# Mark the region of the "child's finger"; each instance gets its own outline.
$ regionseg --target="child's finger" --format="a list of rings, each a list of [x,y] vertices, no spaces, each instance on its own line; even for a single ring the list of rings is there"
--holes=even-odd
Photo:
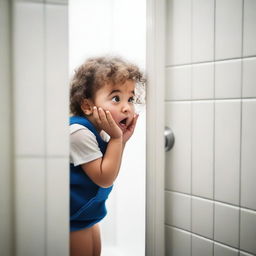
[[[98,109],[99,113],[99,117],[102,123],[107,124],[107,120],[105,112],[102,108],[100,108]]]
[[[117,125],[116,124],[110,112],[111,111],[106,111],[106,115],[108,122],[110,125],[111,126]]]
[[[93,109],[93,115],[98,125],[99,124],[102,122],[100,120],[98,111],[96,106],[94,106]]]
[[[135,114],[135,115],[132,122],[129,126],[128,129],[131,130],[135,128],[139,115],[137,114]]]
[[[136,125],[139,115],[137,114],[135,114],[132,124],[132,125]]]

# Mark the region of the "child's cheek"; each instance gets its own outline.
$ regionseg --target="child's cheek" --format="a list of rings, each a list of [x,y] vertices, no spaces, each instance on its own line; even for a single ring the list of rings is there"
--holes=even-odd
[[[135,114],[135,106],[133,104],[132,106],[131,110],[132,108],[132,113]]]
[[[112,113],[110,109],[110,112],[115,122],[118,124],[117,117],[116,113],[112,111]]]
[[[112,117],[117,124],[117,120],[118,114],[116,113],[117,111],[116,112],[116,107],[110,104],[106,104],[104,107],[105,112],[107,109],[111,114]]]

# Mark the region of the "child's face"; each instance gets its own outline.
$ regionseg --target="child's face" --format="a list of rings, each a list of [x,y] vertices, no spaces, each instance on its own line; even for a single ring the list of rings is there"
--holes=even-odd
[[[134,117],[135,112],[134,103],[135,85],[135,81],[128,80],[123,84],[119,85],[115,85],[107,84],[105,85],[96,92],[94,99],[94,103],[97,107],[101,107],[102,109],[110,111],[111,115],[118,126],[124,131],[131,123]]]

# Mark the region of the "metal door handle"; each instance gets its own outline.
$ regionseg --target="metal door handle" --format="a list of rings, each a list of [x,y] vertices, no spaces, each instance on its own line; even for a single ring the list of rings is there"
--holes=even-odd
[[[165,152],[167,152],[171,150],[173,148],[175,140],[174,134],[172,130],[170,129],[172,128],[166,127],[165,128],[164,134],[165,140]]]

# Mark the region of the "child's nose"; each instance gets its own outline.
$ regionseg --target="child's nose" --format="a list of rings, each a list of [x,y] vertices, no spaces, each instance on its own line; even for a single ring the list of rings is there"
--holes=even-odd
[[[123,104],[122,108],[122,112],[127,113],[125,112],[130,112],[131,110],[131,106],[130,108],[129,104]]]

